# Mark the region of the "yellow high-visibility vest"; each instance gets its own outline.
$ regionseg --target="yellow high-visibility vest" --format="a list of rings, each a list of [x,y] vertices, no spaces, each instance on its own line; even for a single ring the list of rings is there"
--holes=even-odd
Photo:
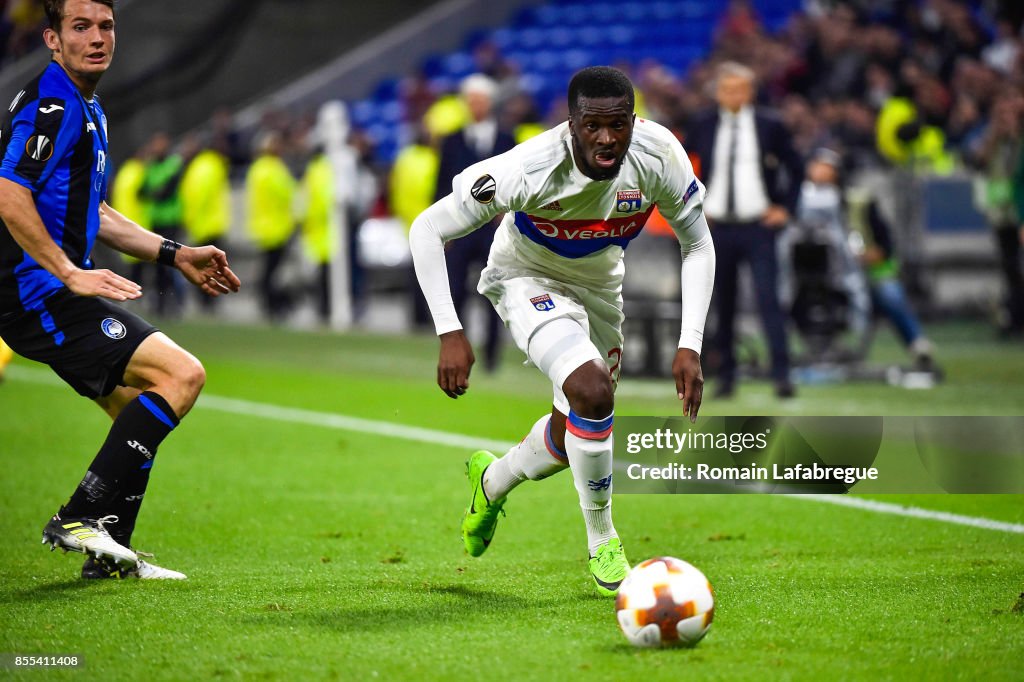
[[[246,176],[247,227],[249,235],[261,249],[268,250],[282,247],[293,234],[296,226],[294,216],[294,204],[296,192],[296,182],[288,168],[280,157],[264,154],[257,158],[251,165]]]
[[[456,95],[444,95],[436,100],[425,113],[423,119],[423,124],[433,140],[438,140],[463,128],[469,120],[469,111],[463,100]]]
[[[433,203],[438,174],[439,158],[435,149],[422,145],[412,145],[401,150],[393,165],[389,183],[389,191],[391,211],[408,229],[416,217]]]
[[[191,242],[196,245],[205,244],[224,235],[228,231],[231,220],[230,186],[229,177],[229,161],[224,155],[212,149],[206,149],[199,153],[188,165],[184,173],[180,186],[183,214],[183,223]]]
[[[314,263],[323,264],[331,262],[339,251],[339,224],[335,199],[335,181],[333,168],[325,155],[321,154],[314,157],[307,166],[302,179],[302,185],[305,197],[305,210],[302,223],[302,241],[305,253]]]
[[[945,149],[946,140],[944,132],[936,126],[922,125],[919,134],[915,139],[908,141],[901,140],[897,133],[902,126],[917,120],[918,112],[913,102],[904,97],[891,97],[883,106],[879,113],[876,125],[876,142],[879,152],[893,163],[900,166],[908,166],[913,170],[944,174],[950,174],[954,169],[954,159]]]
[[[140,192],[145,180],[146,168],[144,163],[136,158],[129,158],[122,164],[115,177],[111,194],[111,206],[126,217],[149,230],[149,218],[147,206]]]

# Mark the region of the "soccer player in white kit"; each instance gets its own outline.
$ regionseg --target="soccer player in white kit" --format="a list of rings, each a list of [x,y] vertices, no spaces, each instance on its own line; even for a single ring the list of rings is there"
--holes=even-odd
[[[461,527],[468,554],[479,557],[489,546],[508,493],[525,479],[540,480],[567,468],[571,469],[587,529],[590,569],[600,594],[614,595],[630,567],[611,518],[614,393],[621,365],[623,252],[657,206],[675,232],[682,248],[682,329],[672,371],[684,414],[695,420],[702,400],[703,378],[699,357],[714,278],[715,255],[707,223],[701,211],[704,192],[680,143],[664,126],[635,117],[633,86],[622,72],[608,67],[589,67],[575,74],[568,87],[569,120],[507,152],[469,167],[453,180],[452,192],[423,212],[412,224],[410,240],[418,280],[428,303],[441,342],[437,376],[438,385],[452,399],[467,392],[474,355],[452,303],[445,264],[444,242],[467,234],[504,212],[477,289],[492,302],[520,349],[553,382],[553,411],[538,419],[525,439],[500,458],[482,450],[471,455],[466,467],[473,495]]]

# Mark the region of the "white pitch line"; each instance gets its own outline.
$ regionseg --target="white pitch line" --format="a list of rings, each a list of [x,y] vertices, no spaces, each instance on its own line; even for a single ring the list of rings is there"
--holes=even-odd
[[[503,453],[511,447],[513,443],[419,427],[330,413],[320,412],[210,395],[200,397],[197,407],[251,417],[257,417],[285,422],[298,423],[446,446],[472,450],[488,449]]]
[[[251,401],[201,393],[195,407],[245,416],[362,433],[472,450],[488,449],[504,453],[515,443],[390,422]],[[7,370],[9,379],[50,386],[65,386],[64,382],[50,371],[26,366],[14,365]]]
[[[953,524],[1019,534],[1024,534],[1024,524],[999,521],[982,517],[975,517],[915,507],[844,495],[802,494],[787,494],[786,497],[814,501],[880,513],[945,522]]]
[[[316,411],[211,395],[202,395],[197,403],[199,408],[229,413],[245,417],[252,417],[376,435],[471,450],[485,448],[499,452],[505,452],[514,443],[384,421]],[[891,515],[930,520],[965,526],[1024,535],[1024,525],[979,517],[975,517],[842,495],[800,494],[788,494],[783,497],[813,501]],[[48,371],[22,366],[13,366],[8,369],[8,379],[46,385],[64,385],[61,380]]]

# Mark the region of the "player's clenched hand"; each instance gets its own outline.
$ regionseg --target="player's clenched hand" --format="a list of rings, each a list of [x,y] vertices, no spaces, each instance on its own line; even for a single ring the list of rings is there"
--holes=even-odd
[[[437,381],[440,388],[451,398],[455,399],[462,395],[468,390],[471,368],[475,361],[475,357],[471,345],[462,330],[458,330],[439,335],[441,343],[437,373]]]
[[[138,299],[142,294],[140,285],[107,269],[93,270],[76,269],[65,279],[64,283],[70,291],[80,296],[93,297],[101,297],[119,301]]]
[[[197,286],[210,296],[216,296],[239,291],[241,281],[229,267],[225,252],[213,246],[191,247],[183,246],[178,251],[175,258],[175,265],[190,282]]]
[[[702,400],[703,387],[704,383],[699,354],[690,349],[679,348],[673,362],[672,372],[675,379],[678,397],[683,403],[683,414],[690,417],[691,422],[695,422]]]

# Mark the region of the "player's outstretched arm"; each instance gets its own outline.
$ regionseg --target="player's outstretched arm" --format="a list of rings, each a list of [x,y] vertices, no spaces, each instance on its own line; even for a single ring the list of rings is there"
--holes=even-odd
[[[174,255],[174,266],[181,271],[187,280],[212,296],[235,292],[240,289],[240,281],[229,267],[226,255],[222,250],[212,246],[191,247],[181,246]],[[163,238],[144,229],[104,202],[100,208],[100,224],[99,239],[113,249],[146,261],[156,260],[163,242]]]
[[[682,260],[681,273],[682,304],[680,337],[676,356],[673,363],[673,374],[676,384],[678,397],[683,403],[683,414],[695,422],[702,400],[703,380],[699,357],[702,346],[704,328],[713,288],[716,261],[713,243],[704,213],[699,213],[686,226],[671,225],[680,243]]]
[[[437,376],[437,384],[445,394],[454,399],[464,394],[468,390],[470,372],[475,359],[471,346],[466,337],[454,306],[449,285],[444,249],[445,242],[471,232],[472,228],[458,227],[456,219],[458,208],[452,195],[448,195],[428,208],[415,219],[410,229],[410,246],[417,278],[431,313],[440,342]]]
[[[713,289],[716,263],[714,247],[707,221],[703,213],[704,187],[694,174],[691,162],[681,144],[666,131],[668,152],[665,156],[665,166],[659,178],[661,182],[658,206],[671,227],[680,245],[681,257],[681,325],[677,352],[672,367],[678,398],[683,402],[683,414],[695,422],[702,401],[703,379],[699,358],[703,343],[704,329]]]
[[[28,188],[5,178],[0,178],[0,215],[13,237],[22,249],[46,270],[55,276],[74,293],[83,296],[98,296],[120,301],[135,299],[141,296],[141,286],[109,270],[84,270],[75,265],[50,236],[36,208],[31,192]]]

